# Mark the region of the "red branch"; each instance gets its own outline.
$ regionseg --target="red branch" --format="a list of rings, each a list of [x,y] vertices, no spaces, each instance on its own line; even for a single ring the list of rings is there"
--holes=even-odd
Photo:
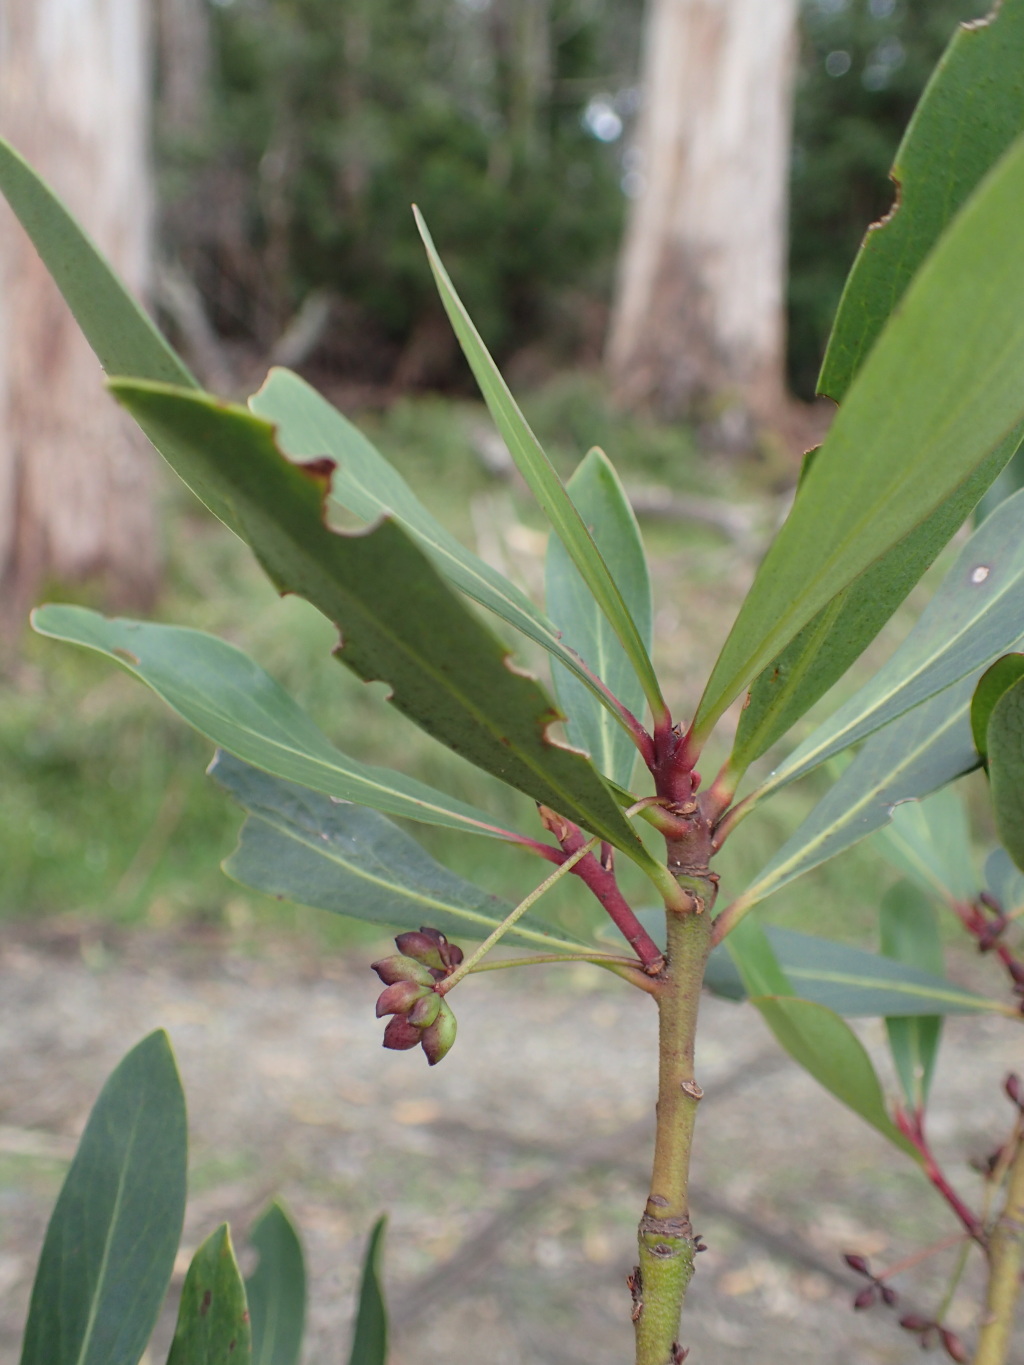
[[[970,1237],[983,1247],[987,1247],[987,1239],[983,1225],[955,1191],[942,1171],[924,1135],[922,1115],[910,1116],[898,1105],[893,1116],[900,1131],[909,1139],[921,1156],[926,1176],[959,1219]]]
[[[649,974],[656,975],[664,966],[664,955],[641,924],[618,887],[609,848],[607,863],[595,857],[593,852],[589,853],[574,866],[571,872],[585,883],[601,904]],[[544,825],[556,837],[566,857],[576,852],[588,841],[579,827],[543,806],[538,809]]]

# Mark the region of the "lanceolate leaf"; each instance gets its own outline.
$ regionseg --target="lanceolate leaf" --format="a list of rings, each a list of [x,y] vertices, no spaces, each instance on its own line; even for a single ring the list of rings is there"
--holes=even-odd
[[[790,729],[801,716],[848,670],[905,598],[970,513],[1007,460],[1003,442],[978,470],[930,517],[838,595],[809,622],[753,684],[740,719],[730,767],[738,775]],[[1016,517],[1024,517],[1024,509],[1018,505]],[[1014,550],[1020,544],[1019,536],[1013,537]],[[1024,631],[1024,612],[1019,627]]]
[[[903,1151],[917,1159],[917,1152],[895,1126],[888,1114],[882,1089],[869,1057],[862,1044],[846,1023],[826,1007],[805,1000],[782,997],[754,997],[752,1003],[757,1007],[779,1043],[815,1080]]]
[[[6,141],[0,140],[0,188],[33,243],[105,371],[184,386],[197,386],[193,377],[52,190]]]
[[[1024,129],[1024,3],[1020,0],[1002,0],[990,18],[960,28],[933,74],[902,140],[891,173],[897,188],[897,202],[891,214],[870,229],[848,280],[832,332],[818,390],[841,402],[857,370],[925,257],[982,177]]]
[[[828,719],[780,765],[756,794],[757,802],[966,676],[973,674],[1024,637],[1024,491],[1006,500],[973,534],[907,638],[878,673]]]
[[[110,385],[115,395],[143,424],[169,462],[188,481],[195,473],[217,487],[230,503],[242,533],[278,590],[303,595],[342,630],[339,657],[362,678],[390,683],[392,703],[436,738],[477,765],[618,846],[646,866],[655,867],[588,758],[549,741],[546,728],[560,715],[537,682],[509,667],[505,648],[443,581],[417,545],[391,520],[357,536],[331,532],[322,520],[329,462],[297,467],[284,458],[274,442],[272,427],[250,413],[183,390],[118,381]]]
[[[884,954],[911,969],[922,969],[940,975],[944,967],[937,917],[932,901],[915,886],[907,882],[899,882],[883,896],[880,911],[881,950]],[[893,1060],[911,1112],[924,1112],[941,1034],[942,1020],[937,1011],[933,1016],[886,1018],[886,1024]]]
[[[978,759],[971,737],[968,717],[972,683],[968,678],[943,692],[875,734],[785,845],[729,909],[730,922],[802,874],[833,857],[886,824],[896,803],[924,796],[977,765]]]
[[[726,941],[752,1000],[781,1046],[825,1088],[907,1154],[916,1155],[911,1144],[900,1133],[888,1115],[881,1087],[866,1051],[846,1023],[826,1007],[795,997],[764,933],[756,922],[748,917]],[[772,981],[778,993],[770,995],[757,993]]]
[[[251,1320],[253,1365],[299,1365],[305,1324],[307,1290],[304,1256],[296,1229],[280,1204],[275,1201],[261,1216],[249,1231],[249,1244],[259,1255],[259,1264],[245,1282]]]
[[[270,895],[371,922],[410,930],[427,923],[452,938],[485,938],[513,907],[467,882],[433,860],[420,845],[383,816],[362,807],[345,804],[263,773],[220,751],[208,771],[249,814],[236,851],[225,861],[224,870],[235,880]],[[507,934],[509,940],[554,952],[569,946],[567,938],[534,917],[524,916]]]
[[[790,517],[765,558],[712,675],[695,720],[696,737],[705,737],[728,705],[824,605],[932,515],[1018,425],[1024,415],[1024,244],[1019,235],[1019,213],[1024,194],[1024,139],[1019,139],[965,205],[915,278],[861,370],[803,484]]]
[[[986,759],[988,752],[988,727],[993,709],[1002,695],[1024,675],[1024,654],[1011,654],[1003,657],[990,666],[978,681],[971,703],[971,724],[974,743],[982,759]]]
[[[987,732],[988,766],[990,785],[998,835],[1006,851],[1019,869],[1024,870],[1024,679],[1020,679],[1003,692],[991,712]]]
[[[426,247],[431,269],[447,314],[493,418],[517,466],[629,657],[657,719],[665,715],[665,707],[646,647],[613,576],[580,515],[506,385],[455,290],[419,211],[414,208],[417,225]]]
[[[939,897],[948,903],[972,899],[979,889],[973,862],[970,833],[964,802],[956,786],[949,786],[920,801],[906,801],[892,809],[890,824],[877,833],[876,842],[886,857],[930,897]]]
[[[188,1270],[183,1288],[176,1329],[167,1365],[251,1365],[251,1334],[245,1289],[235,1257],[227,1224],[222,1224],[197,1250]]]
[[[365,1257],[349,1365],[387,1365],[388,1318],[380,1278],[380,1265],[384,1233],[386,1229],[386,1218],[380,1217],[371,1232]]]
[[[972,993],[944,978],[941,954],[936,966],[932,957],[920,962],[901,957],[884,946],[883,956],[841,943],[773,926],[765,926],[763,932],[789,985],[788,992],[826,1007],[843,1017],[919,1016],[968,1013],[1006,1013],[1005,1004]],[[748,994],[741,973],[729,960],[732,935],[711,954],[704,982],[712,992],[738,1001]]]
[[[152,1033],[128,1053],[109,1078],[92,1111],[50,1220],[35,1280],[20,1365],[138,1365],[167,1291],[181,1233],[186,1193],[187,1136],[184,1096],[166,1033]]]
[[[467,549],[425,508],[399,473],[343,415],[296,374],[277,368],[271,370],[262,388],[248,401],[252,411],[276,424],[278,442],[290,458],[301,460],[327,455],[338,462],[329,499],[369,522],[390,514],[419,544],[441,574],[452,584],[551,653],[573,672],[620,724],[619,715],[582,662],[565,643],[554,626],[512,582]]]
[[[262,668],[236,647],[200,631],[120,619],[111,620],[77,606],[51,605],[36,609],[31,620],[38,633],[82,645],[107,655],[151,687],[176,712],[217,745],[265,771],[339,799],[369,806],[395,816],[500,837],[505,833],[483,813],[394,770],[363,764],[338,751],[294,700]]]
[[[652,645],[653,607],[647,563],[636,518],[614,469],[602,451],[594,449],[583,459],[566,487],[617,583],[647,651]],[[548,612],[560,624],[563,641],[586,661],[614,695],[634,714],[642,714],[644,699],[639,680],[621,644],[559,539],[549,538],[546,572]],[[622,787],[629,784],[637,753],[631,737],[575,675],[559,669],[554,674],[555,694],[568,717],[569,742],[588,751],[599,769]]]

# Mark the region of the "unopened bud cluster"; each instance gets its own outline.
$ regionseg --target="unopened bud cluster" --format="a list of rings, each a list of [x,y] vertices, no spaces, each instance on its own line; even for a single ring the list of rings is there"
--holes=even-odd
[[[919,1335],[922,1349],[928,1349],[937,1344],[941,1346],[949,1358],[961,1365],[967,1365],[969,1357],[961,1339],[953,1332],[938,1322],[910,1312],[899,1319],[899,1324],[904,1330]],[[866,1258],[862,1255],[851,1253],[843,1257],[849,1268],[870,1282],[854,1296],[853,1307],[860,1310],[872,1307],[879,1300],[889,1307],[895,1308],[898,1303],[898,1294],[890,1286],[884,1283],[883,1277],[874,1275]]]
[[[372,964],[372,968],[386,986],[376,1003],[376,1016],[393,1015],[385,1029],[383,1046],[395,1050],[408,1050],[420,1044],[430,1065],[434,1065],[446,1055],[454,1043],[457,1025],[452,1009],[435,988],[463,961],[464,953],[436,929],[423,926],[420,930],[401,933],[395,940],[399,952]]]

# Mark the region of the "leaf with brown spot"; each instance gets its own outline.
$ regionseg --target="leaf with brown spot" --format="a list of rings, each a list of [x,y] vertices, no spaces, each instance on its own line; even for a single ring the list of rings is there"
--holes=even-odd
[[[197,1250],[189,1267],[183,1287],[176,1327],[167,1365],[227,1365],[251,1365],[251,1334],[245,1289],[235,1257],[227,1224],[222,1224]]]

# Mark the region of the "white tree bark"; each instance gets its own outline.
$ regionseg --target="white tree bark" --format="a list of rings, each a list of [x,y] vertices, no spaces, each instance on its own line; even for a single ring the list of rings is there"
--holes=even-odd
[[[634,155],[635,192],[621,256],[608,348],[609,367],[619,399],[630,406],[650,405],[673,415],[708,400],[740,406],[756,418],[768,416],[784,394],[784,293],[792,87],[798,0],[649,0],[642,74],[643,105]]]
[[[103,388],[103,373],[24,233],[4,203],[0,205],[0,612],[11,622],[47,578],[73,583],[98,575],[115,603],[144,603],[156,589],[158,557],[153,458]],[[134,291],[143,294],[148,284],[151,244],[151,206],[148,161],[149,52],[147,0],[0,0],[0,131],[48,179]]]

